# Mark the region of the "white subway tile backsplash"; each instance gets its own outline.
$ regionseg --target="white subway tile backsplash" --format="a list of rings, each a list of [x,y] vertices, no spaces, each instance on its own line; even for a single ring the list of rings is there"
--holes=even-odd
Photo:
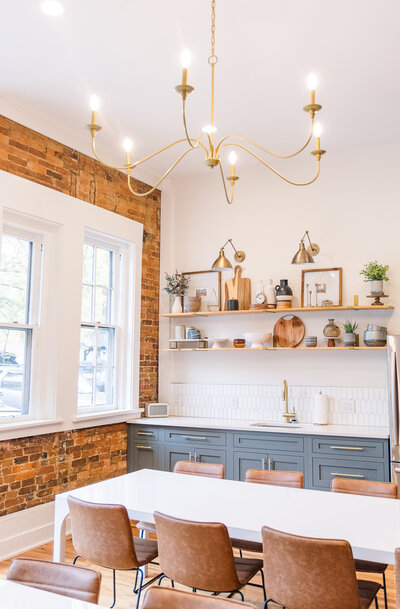
[[[170,383],[170,411],[172,415],[232,419],[281,421],[284,404],[282,400],[282,386],[252,385],[177,383]],[[367,426],[388,426],[387,392],[385,388],[289,386],[289,405],[295,408],[299,422],[311,423],[314,405],[314,397],[320,392],[329,396],[330,423],[337,424]]]

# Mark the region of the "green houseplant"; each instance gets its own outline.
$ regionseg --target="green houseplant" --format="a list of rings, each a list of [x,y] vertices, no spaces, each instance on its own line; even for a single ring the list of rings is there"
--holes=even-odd
[[[165,285],[164,289],[170,296],[170,301],[172,302],[171,309],[171,313],[182,313],[182,298],[188,289],[190,280],[189,276],[183,273],[179,273],[176,269],[175,273],[171,274],[165,273],[166,287]]]
[[[343,341],[344,346],[349,347],[355,346],[357,341],[356,336],[356,331],[358,328],[358,324],[350,320],[346,320],[346,321],[343,325],[344,328]]]
[[[376,295],[384,295],[383,286],[383,281],[388,281],[387,272],[389,268],[389,265],[380,265],[376,260],[366,263],[364,267],[359,273],[364,276],[364,281],[370,283],[370,288],[371,294]]]

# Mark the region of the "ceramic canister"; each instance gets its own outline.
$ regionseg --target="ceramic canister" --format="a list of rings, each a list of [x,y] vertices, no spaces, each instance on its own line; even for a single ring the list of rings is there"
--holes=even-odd
[[[185,338],[185,326],[183,325],[176,325],[174,329],[174,338],[178,340],[186,339]]]

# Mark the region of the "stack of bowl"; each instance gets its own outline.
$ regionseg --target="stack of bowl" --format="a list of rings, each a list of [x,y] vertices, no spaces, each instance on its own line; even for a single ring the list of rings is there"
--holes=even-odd
[[[378,347],[386,345],[387,337],[387,328],[378,325],[368,324],[366,329],[364,333],[364,342],[366,346],[371,347]]]
[[[317,337],[315,336],[306,336],[305,339],[305,346],[308,347],[316,347],[317,345]]]
[[[190,340],[199,340],[201,337],[200,331],[197,329],[190,327],[189,326],[186,330],[186,338]]]

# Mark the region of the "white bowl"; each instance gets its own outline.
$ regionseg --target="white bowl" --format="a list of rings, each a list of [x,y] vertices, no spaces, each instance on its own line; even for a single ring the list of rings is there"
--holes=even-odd
[[[215,349],[219,349],[223,348],[223,345],[228,342],[229,339],[225,338],[221,339],[213,339],[213,343],[212,348]]]
[[[259,331],[257,332],[253,332],[243,333],[246,343],[250,343],[250,348],[257,349],[263,349],[263,343],[270,341],[272,336],[272,331]]]

